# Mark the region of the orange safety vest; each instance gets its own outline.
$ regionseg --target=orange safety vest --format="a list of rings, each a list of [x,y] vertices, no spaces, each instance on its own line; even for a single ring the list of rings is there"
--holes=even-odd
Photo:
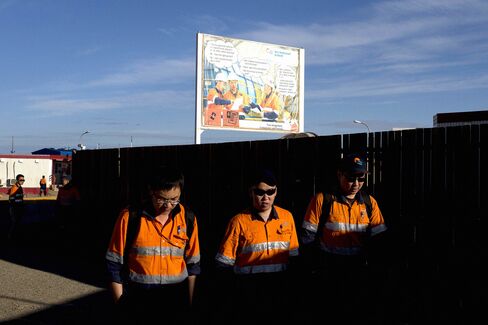
[[[23,188],[15,184],[8,190],[9,198],[9,202],[14,204],[18,204],[23,203],[24,199],[24,197]]]
[[[243,107],[249,105],[250,100],[249,99],[248,95],[243,93],[239,91],[238,90],[236,94],[232,93],[229,89],[224,95],[224,99],[235,101],[238,98],[243,98],[243,101],[239,108],[240,113],[241,112],[243,111]],[[227,108],[228,109],[232,109],[232,105],[228,105]]]
[[[207,103],[207,108],[211,108],[226,109],[226,107],[227,106],[223,105],[214,104],[215,98],[218,98],[225,99],[223,94],[217,89],[215,88],[213,88],[209,90],[207,97],[208,105]]]
[[[263,109],[266,108],[270,108],[276,111],[277,111],[281,110],[282,106],[281,102],[276,93],[272,92],[269,96],[270,97],[265,97],[261,100],[260,105]]]
[[[187,237],[186,230],[185,212],[183,206],[179,204],[179,208],[175,214],[171,214],[168,221],[164,226],[153,217],[145,212],[141,215],[140,226],[129,253],[128,261],[123,261],[129,218],[129,209],[124,209],[117,220],[106,255],[107,260],[120,264],[128,263],[129,277],[130,281],[141,284],[169,284],[183,282],[188,276],[186,263],[198,263],[200,259],[197,222],[195,217],[193,230],[191,238]]]
[[[251,274],[260,273],[277,272],[286,270],[289,260],[289,256],[297,256],[299,247],[294,220],[292,214],[288,211],[274,205],[271,215],[265,223],[262,218],[248,210],[245,211],[233,217],[228,224],[227,229],[219,250],[216,256],[216,260],[221,263],[234,267],[234,272],[238,274]]]
[[[329,215],[323,227],[322,234],[318,234],[320,239],[320,248],[325,251],[330,253],[342,255],[358,255],[363,251],[364,243],[366,237],[375,235],[386,230],[386,226],[382,215],[376,200],[370,195],[372,210],[370,219],[367,213],[366,205],[362,199],[358,197],[351,205],[339,199],[332,200]],[[318,229],[319,221],[322,212],[324,197],[323,193],[318,193],[310,202],[301,227],[313,233],[317,233]]]

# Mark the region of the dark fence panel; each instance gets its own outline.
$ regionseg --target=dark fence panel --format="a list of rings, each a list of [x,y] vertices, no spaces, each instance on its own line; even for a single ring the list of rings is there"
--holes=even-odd
[[[212,290],[210,285],[214,256],[228,221],[232,216],[248,205],[248,182],[251,169],[260,165],[271,167],[276,173],[280,183],[277,204],[291,211],[299,228],[310,198],[319,191],[332,187],[336,180],[335,167],[342,154],[354,151],[367,155],[370,173],[367,180],[367,187],[378,202],[389,228],[386,245],[385,268],[379,290],[383,291],[388,314],[399,322],[420,323],[426,320],[460,322],[486,303],[486,295],[479,289],[481,284],[486,285],[486,268],[479,263],[488,256],[483,244],[484,232],[487,223],[488,191],[483,185],[488,179],[488,125],[460,127],[422,129],[262,141],[196,145],[149,147],[81,151],[74,155],[73,164],[74,179],[79,186],[83,197],[85,215],[83,221],[87,225],[102,224],[102,229],[94,234],[100,255],[104,253],[113,224],[121,207],[129,203],[140,200],[145,191],[145,184],[153,167],[165,164],[178,166],[185,173],[186,185],[182,201],[196,212],[199,224],[203,264],[207,272],[207,283],[200,284],[204,290]]]

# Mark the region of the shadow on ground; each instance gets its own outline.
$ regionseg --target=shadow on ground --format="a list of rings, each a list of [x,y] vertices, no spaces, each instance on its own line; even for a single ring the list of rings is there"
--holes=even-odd
[[[5,324],[110,324],[112,306],[108,292],[104,289],[106,285],[104,261],[104,252],[99,242],[93,241],[91,234],[81,230],[75,223],[68,226],[58,223],[54,216],[55,210],[54,201],[38,201],[27,206],[26,213],[13,239],[8,240],[9,217],[7,204],[0,204],[0,259],[8,262],[57,275],[99,288],[99,292],[30,314],[21,316],[15,319],[1,322]],[[17,304],[29,304],[34,302],[18,299]],[[9,297],[10,301],[17,298]]]

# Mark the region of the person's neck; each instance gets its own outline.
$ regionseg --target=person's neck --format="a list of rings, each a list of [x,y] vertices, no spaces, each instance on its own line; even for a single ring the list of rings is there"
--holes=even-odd
[[[262,218],[264,222],[268,222],[267,221],[269,218],[271,214],[271,210],[273,209],[268,209],[270,210],[262,211],[256,211],[256,214]]]

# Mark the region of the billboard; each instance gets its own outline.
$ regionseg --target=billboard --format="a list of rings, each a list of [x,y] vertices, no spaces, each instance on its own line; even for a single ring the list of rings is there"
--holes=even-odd
[[[304,90],[304,50],[299,48],[198,33],[197,38],[197,74],[196,119],[197,135],[206,129],[215,129],[293,133],[303,132],[304,126],[303,98]]]

